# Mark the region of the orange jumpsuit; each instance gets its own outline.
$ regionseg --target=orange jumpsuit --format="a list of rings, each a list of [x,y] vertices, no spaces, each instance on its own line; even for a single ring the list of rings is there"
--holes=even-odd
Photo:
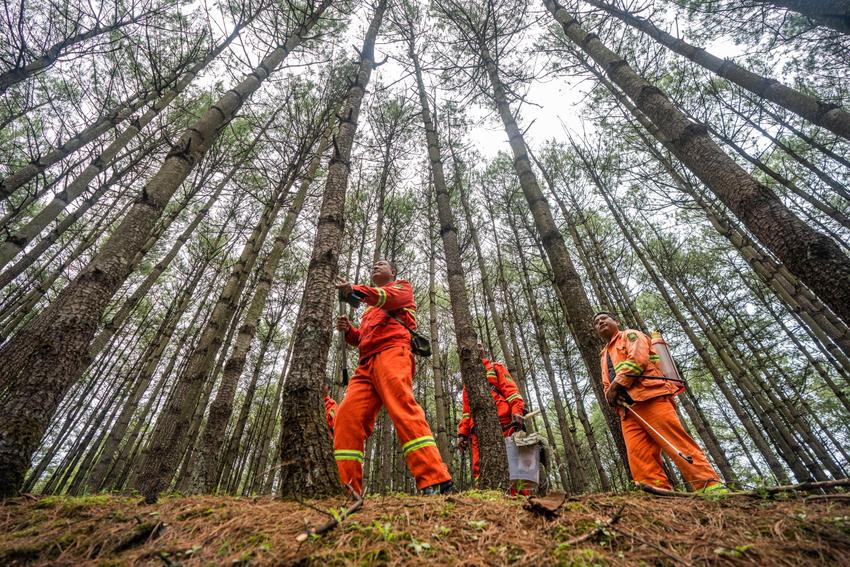
[[[335,416],[337,409],[337,404],[329,395],[325,395],[324,401],[325,405],[326,414],[326,418],[329,430],[332,436],[334,431]]]
[[[505,438],[511,433],[511,423],[513,415],[523,415],[524,401],[521,397],[515,383],[507,369],[500,362],[492,362],[487,359],[482,359],[491,390],[491,394],[496,405],[499,421]],[[463,387],[463,409],[462,418],[458,424],[458,436],[467,437],[471,436],[470,442],[472,455],[472,470],[474,479],[479,477],[479,462],[478,439],[474,431],[474,422],[472,417],[466,388]]]
[[[404,456],[419,490],[452,479],[440,455],[423,410],[414,398],[412,384],[415,367],[414,357],[410,349],[410,333],[397,321],[390,318],[384,310],[391,312],[412,328],[416,328],[415,311],[416,307],[410,283],[404,280],[396,280],[382,287],[352,286],[369,306],[362,316],[360,328],[351,328],[345,337],[348,343],[359,348],[359,364],[349,383],[345,397],[337,411],[334,436],[334,451],[342,482],[362,494],[362,468],[365,439],[371,434],[380,407],[385,406],[398,434]]]
[[[683,383],[664,380],[652,380],[647,377],[663,377],[658,356],[651,344],[650,338],[639,331],[628,329],[615,334],[601,353],[602,380],[606,391],[610,384],[608,357],[610,355],[616,381],[626,388],[629,395],[635,402],[631,408],[685,454],[693,457],[692,464],[679,457],[669,446],[623,408],[619,408],[630,468],[634,480],[662,488],[670,489],[671,485],[663,470],[661,454],[662,449],[675,462],[691,489],[701,489],[719,482],[718,475],[699,446],[685,430],[677,414],[673,397],[684,391]]]

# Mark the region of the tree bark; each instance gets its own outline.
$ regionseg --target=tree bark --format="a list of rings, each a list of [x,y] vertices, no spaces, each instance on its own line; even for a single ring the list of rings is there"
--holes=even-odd
[[[331,325],[334,303],[331,291],[338,272],[339,253],[344,232],[344,205],[350,170],[350,158],[362,103],[375,63],[375,43],[388,1],[381,0],[372,17],[360,53],[360,60],[342,107],[339,130],[334,140],[334,152],[330,162],[302,303],[301,317],[293,333],[293,357],[281,404],[282,433],[280,450],[281,466],[280,495],[286,498],[296,498],[308,495],[313,498],[338,494],[342,491],[322,409],[322,386],[325,377],[327,357],[332,338]]]
[[[422,117],[425,130],[428,156],[432,171],[437,200],[438,215],[445,256],[452,312],[463,384],[466,388],[479,442],[479,467],[481,488],[506,489],[509,480],[506,451],[496,410],[491,397],[483,366],[476,353],[476,335],[473,328],[457,231],[451,207],[451,199],[445,177],[438,133],[432,118],[416,47],[412,21],[408,21],[407,37],[408,55],[413,65],[417,84]]]

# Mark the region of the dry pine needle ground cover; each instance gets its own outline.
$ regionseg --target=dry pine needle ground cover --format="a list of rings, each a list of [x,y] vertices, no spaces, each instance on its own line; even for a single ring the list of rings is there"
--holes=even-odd
[[[295,542],[301,531],[327,522],[331,515],[351,504],[344,501],[282,502],[268,498],[172,497],[150,506],[135,498],[111,496],[18,498],[0,505],[0,565],[313,565],[385,564],[390,565],[721,565],[850,565],[850,503],[845,499],[788,497],[769,500],[736,496],[716,500],[663,498],[641,493],[622,495],[592,495],[566,499],[557,518],[550,520],[523,509],[523,499],[508,499],[491,492],[473,492],[447,497],[376,496],[367,498],[362,508],[325,536],[314,536],[302,544]]]

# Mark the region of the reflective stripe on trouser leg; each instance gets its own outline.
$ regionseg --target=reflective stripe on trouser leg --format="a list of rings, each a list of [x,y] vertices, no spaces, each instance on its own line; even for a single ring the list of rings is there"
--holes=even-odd
[[[334,430],[334,455],[343,485],[349,485],[360,495],[363,491],[362,484],[365,440],[372,431],[381,402],[369,376],[371,362],[371,358],[358,367],[349,382],[345,398],[337,409]]]
[[[433,439],[432,431],[425,418],[424,412],[413,396],[412,379],[415,368],[412,352],[404,347],[394,347],[375,354],[372,358],[371,375],[373,383],[395,427],[402,445],[407,463],[419,489],[444,482],[451,478]]]

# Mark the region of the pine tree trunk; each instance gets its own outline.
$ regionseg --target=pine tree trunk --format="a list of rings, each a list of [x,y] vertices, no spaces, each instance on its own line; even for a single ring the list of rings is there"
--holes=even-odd
[[[429,327],[432,351],[430,361],[434,384],[437,428],[436,429],[438,447],[444,463],[449,464],[452,460],[452,445],[450,441],[454,436],[449,423],[446,409],[447,399],[444,377],[446,374],[441,364],[441,349],[439,337],[436,284],[436,241],[433,228],[437,225],[434,216],[434,196],[433,191],[429,189],[428,198],[428,224],[427,228],[429,244],[428,266],[429,276],[429,286],[428,290],[429,304]]]
[[[467,196],[463,196],[460,200],[463,207],[469,232],[474,246],[485,298],[496,333],[497,337],[508,371],[511,375],[520,378],[514,359],[508,345],[504,325],[496,304],[492,284],[489,279],[486,270],[486,265],[477,229],[472,216],[471,206]],[[459,168],[457,168],[457,157],[454,157],[454,149],[451,148],[456,168],[455,175],[457,187],[462,190],[459,180],[460,176]]]
[[[605,400],[598,357],[603,345],[592,329],[593,312],[582,283],[576,271],[563,239],[554,222],[549,205],[541,191],[530,165],[524,139],[511,110],[496,65],[486,47],[482,47],[482,55],[494,94],[494,100],[506,131],[514,158],[514,165],[523,191],[553,270],[556,285],[564,302],[565,316],[590,377],[593,388],[623,462],[627,462],[626,452],[618,417],[611,409]]]
[[[342,107],[339,130],[334,140],[334,152],[330,162],[302,303],[301,317],[293,333],[293,357],[281,404],[282,433],[281,438],[281,479],[280,494],[286,498],[331,496],[340,493],[341,487],[322,409],[322,392],[327,356],[332,340],[331,324],[334,307],[331,291],[338,272],[339,252],[344,232],[344,205],[350,170],[350,158],[362,102],[375,64],[374,46],[388,1],[381,0],[374,12],[360,52],[360,60]]]
[[[584,31],[570,14],[553,0],[544,0],[545,5],[562,26],[566,36],[590,56],[661,131],[680,160],[692,171],[730,208],[749,230],[846,323],[850,323],[850,260],[830,238],[817,232],[796,216],[766,187],[748,174],[716,145],[707,134],[704,125],[691,122],[669,100],[660,89],[651,85],[639,75],[620,57],[611,51],[594,36]]]
[[[412,22],[408,22],[407,36],[408,53],[414,68],[426,137],[428,156],[432,170],[437,200],[437,209],[445,256],[452,312],[463,384],[466,388],[479,442],[479,456],[480,484],[482,488],[505,489],[509,480],[506,451],[496,410],[491,397],[483,366],[476,353],[476,336],[472,324],[464,272],[449,192],[445,177],[437,129],[432,117],[416,49]]]

